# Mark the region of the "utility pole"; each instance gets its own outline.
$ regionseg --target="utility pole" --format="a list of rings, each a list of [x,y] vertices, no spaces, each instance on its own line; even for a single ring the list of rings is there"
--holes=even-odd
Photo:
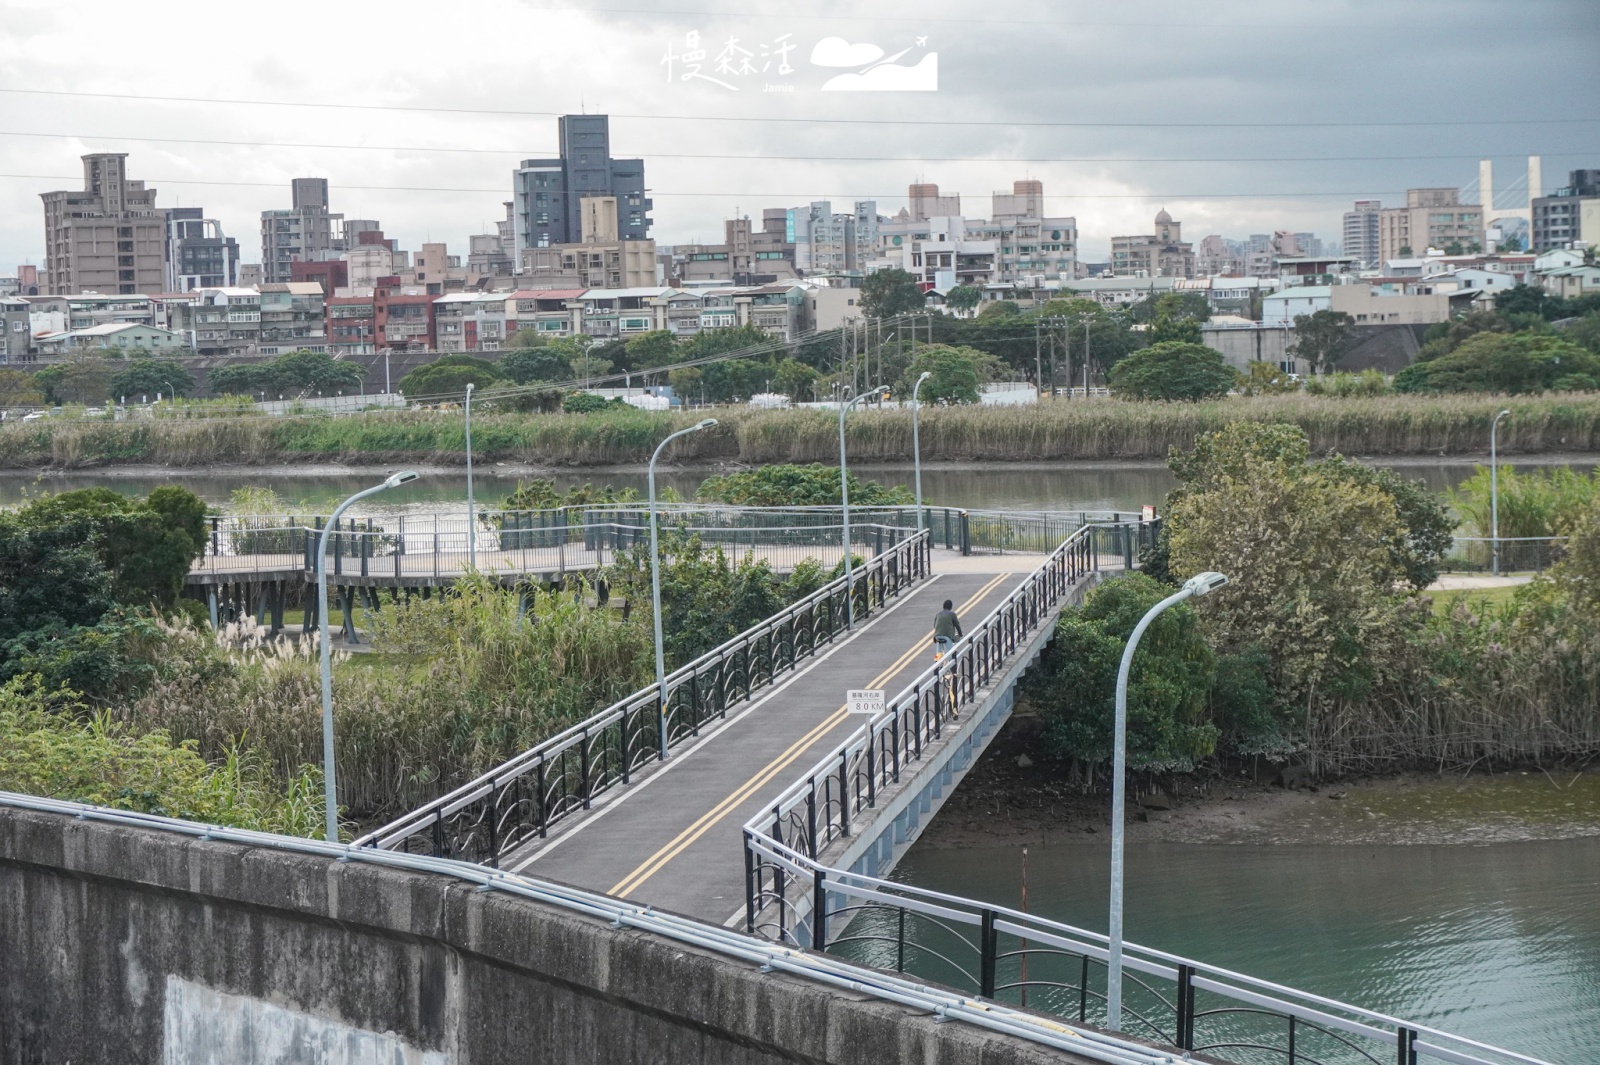
[[[1036,373],[1036,387],[1040,396],[1043,396],[1043,382],[1041,364],[1041,348],[1040,321],[1036,316],[1035,321],[1035,351]]]

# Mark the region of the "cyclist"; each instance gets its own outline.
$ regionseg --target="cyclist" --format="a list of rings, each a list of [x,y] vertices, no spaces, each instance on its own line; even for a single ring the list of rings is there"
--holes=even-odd
[[[934,634],[933,638],[936,662],[952,650],[956,640],[964,635],[959,619],[953,608],[953,601],[948,599],[943,602],[942,608],[936,615],[934,621]]]

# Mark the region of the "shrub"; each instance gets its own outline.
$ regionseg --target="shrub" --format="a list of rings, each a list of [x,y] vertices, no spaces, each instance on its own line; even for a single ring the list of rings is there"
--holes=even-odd
[[[589,414],[602,412],[612,409],[617,406],[618,402],[587,392],[572,392],[565,396],[562,403],[562,410],[569,414]]]
[[[795,506],[838,506],[842,501],[838,466],[804,465],[768,465],[745,471],[709,477],[699,487],[695,496],[700,501],[759,507]],[[912,495],[902,486],[889,487],[873,481],[862,481],[851,473],[849,481],[851,504],[863,506],[906,504],[913,501]]]
[[[1358,373],[1340,372],[1310,377],[1305,384],[1305,390],[1308,394],[1341,398],[1370,397],[1384,395],[1390,391],[1389,381],[1380,370],[1368,369]]]
[[[1590,391],[1600,387],[1600,356],[1555,335],[1527,332],[1511,334],[1483,331],[1467,339],[1448,354],[1431,361],[1413,363],[1394,377],[1394,388],[1401,392],[1472,392],[1523,393],[1545,391]]]
[[[1236,373],[1226,365],[1220,353],[1198,344],[1171,341],[1156,344],[1128,356],[1117,363],[1108,376],[1108,382],[1113,392],[1123,399],[1194,401],[1224,396],[1236,382]]]

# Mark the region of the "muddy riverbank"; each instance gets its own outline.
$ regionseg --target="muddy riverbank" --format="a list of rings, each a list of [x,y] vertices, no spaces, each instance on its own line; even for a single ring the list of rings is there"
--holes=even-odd
[[[1281,786],[1276,768],[1262,763],[1258,775],[1236,770],[1232,776],[1179,776],[1165,790],[1128,801],[1129,843],[1294,844],[1372,845],[1395,844],[1478,844],[1600,836],[1600,766],[1546,770],[1410,772]],[[919,847],[964,848],[999,845],[1105,846],[1110,825],[1109,796],[1077,793],[1045,755],[1036,720],[1020,716],[1009,722],[921,835]]]

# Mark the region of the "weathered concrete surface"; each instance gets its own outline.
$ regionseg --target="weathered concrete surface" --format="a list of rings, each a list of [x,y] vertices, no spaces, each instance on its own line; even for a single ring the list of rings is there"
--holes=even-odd
[[[243,1046],[257,1062],[400,1063],[766,1063],[791,1062],[1013,1065],[1082,1059],[794,977],[770,974],[720,955],[436,875],[79,820],[64,815],[0,808],[0,1064],[232,1061]]]

